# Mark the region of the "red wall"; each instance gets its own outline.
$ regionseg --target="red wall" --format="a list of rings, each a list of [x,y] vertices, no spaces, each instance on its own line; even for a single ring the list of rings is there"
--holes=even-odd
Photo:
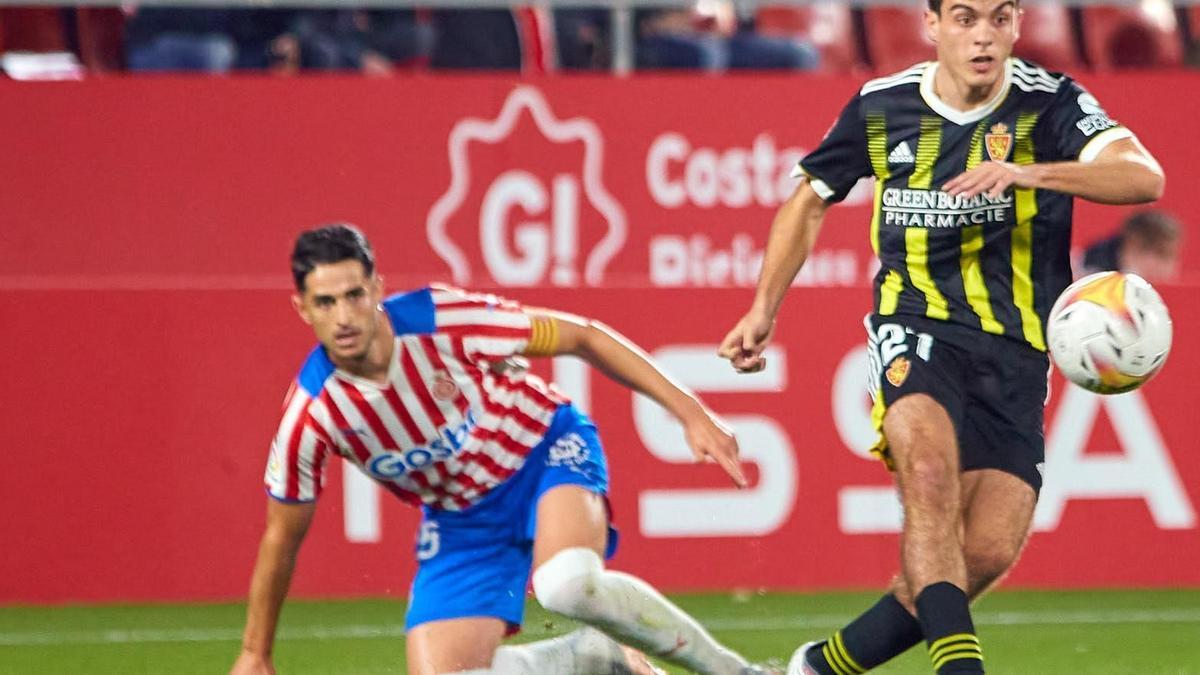
[[[624,542],[616,564],[670,589],[739,586],[805,588],[875,585],[894,568],[896,541],[877,493],[857,488],[888,486],[887,472],[854,452],[865,433],[861,367],[861,317],[869,308],[865,205],[833,209],[805,288],[792,292],[780,323],[777,381],[730,377],[721,362],[705,357],[747,303],[754,265],[794,156],[811,147],[859,83],[841,78],[553,79],[524,84],[502,79],[139,79],[0,86],[0,346],[8,356],[0,427],[9,431],[10,458],[0,476],[1,601],[228,598],[244,594],[262,520],[261,474],[283,395],[312,338],[289,310],[286,255],[297,230],[335,218],[354,221],[371,234],[393,288],[439,279],[501,289],[519,298],[590,314],[616,325],[706,392],[711,405],[737,423],[747,458],[766,471],[742,504],[708,493],[699,508],[654,500],[725,485],[716,468],[669,464],[671,431],[652,415],[636,414],[629,394],[600,378],[580,385],[603,432],[613,465],[614,503]],[[1181,283],[1161,288],[1176,320],[1176,348],[1163,374],[1139,393],[1101,400],[1057,384],[1048,419],[1049,456],[1039,532],[1010,583],[1025,585],[1200,584],[1200,544],[1196,520],[1200,464],[1188,421],[1189,395],[1200,368],[1187,336],[1197,334],[1199,252],[1189,241]],[[385,499],[374,541],[349,542],[346,521],[370,525],[370,496],[347,510],[337,470],[300,564],[295,591],[307,595],[404,593],[410,576],[414,515]],[[1200,111],[1200,103],[1170,94],[1200,86],[1200,75],[1160,74],[1088,78],[1087,84],[1114,116],[1133,127],[1169,173],[1164,205],[1191,221],[1200,199],[1186,181],[1194,152],[1177,138]],[[1080,207],[1076,238],[1084,242],[1114,226],[1125,208]],[[695,522],[671,518],[680,513],[706,514]]]

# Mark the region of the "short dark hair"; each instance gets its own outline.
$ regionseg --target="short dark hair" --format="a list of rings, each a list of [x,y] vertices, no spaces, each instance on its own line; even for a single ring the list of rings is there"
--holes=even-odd
[[[1123,237],[1127,240],[1135,240],[1149,248],[1156,248],[1173,243],[1181,238],[1182,229],[1177,219],[1166,211],[1153,209],[1138,211],[1132,214],[1123,222],[1121,230]]]
[[[940,16],[940,12],[942,5],[942,0],[927,0],[929,10]],[[1014,5],[1020,6],[1020,0],[1014,0]]]
[[[295,243],[291,258],[291,267],[296,288],[303,293],[305,289],[305,278],[318,264],[330,264],[348,260],[357,260],[363,265],[365,274],[369,276],[373,274],[375,267],[374,255],[370,244],[360,230],[348,223],[334,223],[306,231],[300,234]]]

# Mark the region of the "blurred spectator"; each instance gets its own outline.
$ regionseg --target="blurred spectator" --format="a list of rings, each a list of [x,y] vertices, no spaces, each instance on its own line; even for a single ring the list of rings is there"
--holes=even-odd
[[[406,63],[428,55],[432,36],[429,28],[418,20],[413,10],[359,10],[306,10],[296,12],[284,40],[294,40],[295,45],[281,45],[276,38],[275,52],[292,53],[299,61],[299,67],[306,70],[358,70],[371,75],[388,75],[397,63]]]
[[[612,51],[611,10],[604,8],[594,8],[576,9],[558,9],[554,13],[554,27],[559,64],[564,69],[606,70],[612,67]]]
[[[522,44],[517,23],[512,11],[505,9],[454,9],[450,10],[434,10],[432,14],[434,35],[434,44],[431,57],[431,67],[443,69],[479,69],[520,70],[522,63]]]
[[[407,64],[429,55],[431,32],[412,10],[272,9],[209,10],[145,8],[136,11],[129,24],[128,59],[132,70],[198,70],[221,73],[231,69],[271,69],[285,74],[305,70],[356,70],[378,75],[390,73],[396,64]]]
[[[1152,282],[1174,279],[1178,271],[1182,230],[1178,221],[1170,214],[1161,210],[1141,210],[1128,216],[1116,234],[1092,244],[1085,249],[1081,265],[1083,274],[1114,270],[1135,273]]]
[[[639,11],[635,16],[638,33],[636,64],[639,69],[669,69],[688,68],[716,71],[727,69],[815,69],[819,63],[819,54],[813,46],[792,37],[762,35],[755,32],[752,19],[739,20],[731,3],[726,0],[699,0],[693,7],[682,9],[677,8]]]
[[[214,73],[227,73],[235,62],[237,46],[232,33],[233,23],[230,9],[144,7],[133,9],[126,27],[127,61],[130,71],[200,71]]]

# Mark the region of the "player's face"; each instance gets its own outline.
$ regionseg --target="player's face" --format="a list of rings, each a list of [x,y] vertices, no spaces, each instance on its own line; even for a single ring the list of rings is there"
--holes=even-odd
[[[312,326],[318,339],[335,362],[355,361],[365,357],[378,329],[379,305],[382,295],[382,283],[377,275],[366,276],[363,264],[356,260],[346,260],[335,263],[318,265],[306,276],[304,293],[293,295],[293,304],[304,321]]]
[[[1177,242],[1173,242],[1156,245],[1149,245],[1134,241],[1128,241],[1121,251],[1120,260],[1121,271],[1135,273],[1153,283],[1174,279],[1178,273],[1179,247]]]
[[[939,67],[948,69],[954,79],[974,89],[990,89],[998,85],[1004,72],[1005,62],[1011,54],[1019,33],[1019,11],[1013,0],[943,0],[940,14],[926,11],[926,25],[931,39],[936,43]]]

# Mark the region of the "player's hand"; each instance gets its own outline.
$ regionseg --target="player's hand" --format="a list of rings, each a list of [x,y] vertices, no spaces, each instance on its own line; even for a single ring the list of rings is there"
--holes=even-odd
[[[269,657],[242,650],[229,675],[277,675]]]
[[[739,488],[744,488],[749,484],[741,469],[738,445],[730,427],[706,409],[701,409],[700,414],[690,419],[684,420],[684,430],[687,441],[697,462],[717,462]]]
[[[984,162],[952,179],[943,186],[943,190],[952,195],[970,198],[983,193],[993,198],[1000,198],[1009,187],[1028,188],[1036,187],[1038,175],[1036,165],[1020,165],[1007,162]]]
[[[726,336],[719,347],[718,354],[723,358],[728,359],[736,370],[742,373],[752,373],[762,371],[766,366],[766,359],[762,354],[772,337],[774,328],[774,320],[761,311],[752,308]]]

